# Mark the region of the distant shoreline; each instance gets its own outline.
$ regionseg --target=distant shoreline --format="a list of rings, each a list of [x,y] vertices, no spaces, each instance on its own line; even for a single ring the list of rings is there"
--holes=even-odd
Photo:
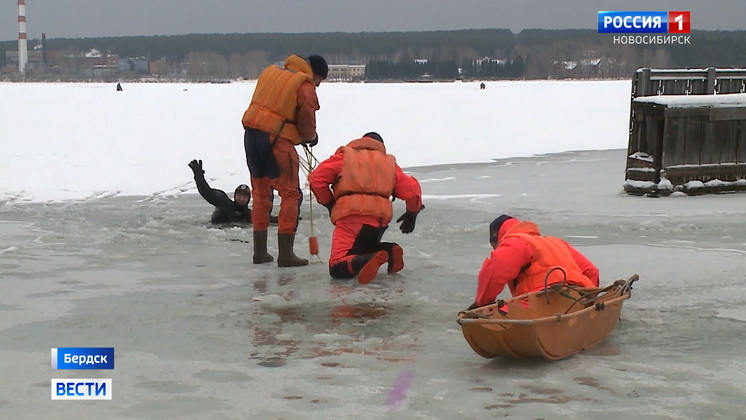
[[[81,83],[114,84],[118,83],[127,84],[141,83],[152,84],[224,84],[245,83],[247,82],[256,83],[256,79],[231,80],[224,79],[216,80],[196,80],[174,79],[141,79],[87,80],[14,80],[8,79],[0,79],[0,83],[15,84],[30,84],[37,83],[60,84]],[[328,81],[323,83],[328,84],[435,84],[464,83],[471,83],[516,82],[559,81],[575,82],[580,81],[631,81],[630,77],[622,78],[570,78],[556,79],[552,78],[542,79],[496,79],[492,80],[484,79],[462,80],[457,79],[453,80],[437,80],[427,81],[405,80],[346,81]]]

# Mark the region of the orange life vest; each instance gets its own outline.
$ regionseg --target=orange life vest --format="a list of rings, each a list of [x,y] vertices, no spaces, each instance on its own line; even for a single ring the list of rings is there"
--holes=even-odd
[[[567,276],[566,284],[571,284],[580,287],[595,287],[591,280],[584,275],[565,244],[557,238],[540,236],[538,228],[533,222],[520,222],[509,230],[501,240],[510,237],[517,237],[527,242],[534,250],[534,256],[528,267],[519,274],[517,278],[508,285],[512,295],[516,296],[544,289],[545,276],[553,267],[561,267]],[[553,270],[546,282],[548,286],[562,282],[564,277],[561,270]]]
[[[313,75],[310,65],[302,58],[296,55],[292,55],[287,58],[284,68],[274,65],[268,66],[259,77],[250,105],[243,115],[242,122],[244,128],[253,128],[270,133],[273,139],[278,136],[289,140],[294,144],[300,144],[302,140],[296,126],[297,100],[297,91],[302,83],[308,81],[313,83]]]
[[[390,198],[393,193],[396,180],[396,164],[395,157],[387,153],[384,144],[371,138],[362,138],[351,142],[346,146],[339,148],[336,152],[344,154],[342,167],[340,173],[332,186],[332,190],[336,203],[332,210],[331,218],[332,224],[344,217],[352,215],[366,215],[381,218],[384,224],[388,224],[393,216],[393,210]]]

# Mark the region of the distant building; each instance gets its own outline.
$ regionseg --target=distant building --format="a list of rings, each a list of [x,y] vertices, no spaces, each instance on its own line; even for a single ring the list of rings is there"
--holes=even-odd
[[[166,62],[162,60],[157,60],[159,61],[150,62],[149,65],[149,73],[152,75],[164,75],[168,73],[168,69],[167,64]]]
[[[363,80],[365,76],[366,65],[356,61],[351,61],[347,64],[328,64],[329,72],[326,80],[327,82],[334,81],[356,81]],[[285,64],[285,61],[278,61],[273,63],[275,65],[284,68]]]
[[[487,56],[484,57],[484,58],[476,60],[475,62],[477,66],[480,66],[484,64],[491,64],[504,65],[508,64],[507,60],[497,59],[493,59]]]
[[[98,77],[108,77],[117,75],[121,73],[130,73],[126,76],[143,75],[148,75],[154,72],[160,73],[168,70],[164,63],[158,63],[152,70],[150,61],[145,57],[121,57],[117,55],[104,53],[94,48],[86,52],[67,52],[46,50],[37,45],[33,50],[28,50],[27,70],[32,74],[58,74],[75,76]],[[18,50],[9,50],[5,52],[6,66],[2,68],[0,72],[7,74],[18,73]]]
[[[143,57],[138,57],[133,59],[133,70],[138,73],[141,74],[149,74],[149,61],[147,58]]]
[[[365,77],[366,64],[329,64],[329,73],[326,81],[354,81],[363,80]]]
[[[28,58],[26,69],[30,70],[39,70],[43,69],[43,51],[39,50],[32,50],[28,52],[27,58]],[[19,60],[19,54],[18,50],[9,50],[5,51],[6,59],[6,66],[11,68],[15,68],[15,72],[18,70]]]
[[[100,58],[103,56],[100,51],[94,48],[95,49],[92,49],[86,53],[85,52],[85,57],[88,58]]]
[[[61,51],[45,51],[40,48],[35,47],[33,50],[29,50],[27,56],[27,70],[32,73],[46,73],[51,71],[55,71],[56,67],[61,63]],[[6,60],[6,67],[2,68],[2,73],[14,73],[18,72],[18,50],[10,50],[5,52]],[[46,57],[46,66],[44,61]]]
[[[130,59],[125,57],[126,58],[120,58],[118,62],[118,70],[121,72],[125,72],[132,71],[132,64]]]
[[[118,55],[103,54],[99,51],[93,48],[92,50],[84,54],[85,58],[86,75],[99,77],[104,76],[110,76],[119,72],[119,62],[120,60]]]
[[[138,74],[150,74],[150,62],[144,57],[137,57],[135,58],[128,57],[124,58],[120,58],[118,61],[118,68],[119,72],[134,72]]]

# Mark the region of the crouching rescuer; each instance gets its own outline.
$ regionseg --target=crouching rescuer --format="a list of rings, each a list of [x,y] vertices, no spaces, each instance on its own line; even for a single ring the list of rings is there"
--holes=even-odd
[[[580,287],[599,287],[599,270],[580,252],[562,239],[549,236],[542,236],[538,226],[531,221],[521,221],[508,215],[501,215],[492,222],[489,227],[490,243],[493,249],[490,255],[484,262],[478,276],[478,284],[476,300],[469,308],[469,310],[495,303],[497,297],[507,284],[512,297],[540,291],[549,286],[564,283]],[[558,270],[552,271],[556,267],[561,267],[565,274]]]
[[[414,230],[418,213],[423,209],[421,187],[414,177],[406,175],[397,164],[394,156],[387,153],[382,137],[374,132],[369,132],[362,137],[338,148],[334,155],[319,164],[309,177],[310,186],[319,203],[328,209],[334,227],[329,263],[330,275],[336,279],[353,279],[356,275],[361,284],[370,283],[376,276],[381,265],[388,262],[387,273],[392,274],[398,272],[404,268],[402,248],[397,243],[380,242],[393,217],[392,196],[406,201],[406,212],[397,220],[403,233],[408,234]]]

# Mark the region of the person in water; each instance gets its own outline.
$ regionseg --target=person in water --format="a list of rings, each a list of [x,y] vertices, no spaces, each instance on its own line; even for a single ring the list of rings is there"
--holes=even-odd
[[[188,166],[192,169],[197,187],[200,194],[206,201],[216,207],[211,216],[211,223],[216,224],[241,223],[251,223],[252,210],[248,207],[251,196],[251,191],[248,185],[244,184],[239,185],[235,190],[233,200],[222,190],[211,188],[204,178],[204,171],[202,167],[202,160],[195,160],[190,161]],[[270,216],[270,223],[277,224],[277,217]]]

